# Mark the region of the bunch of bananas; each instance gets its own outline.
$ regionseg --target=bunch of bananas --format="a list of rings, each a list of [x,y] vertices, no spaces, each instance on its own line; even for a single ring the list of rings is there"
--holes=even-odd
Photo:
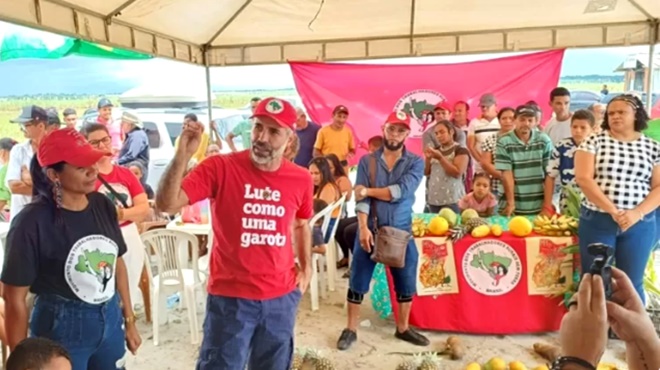
[[[412,233],[414,237],[422,237],[426,234],[427,226],[423,218],[414,218],[412,224]]]
[[[574,218],[569,216],[563,215],[560,216],[556,215],[549,217],[545,215],[538,215],[534,221],[534,231],[539,234],[550,236],[570,236],[577,233],[578,221]]]

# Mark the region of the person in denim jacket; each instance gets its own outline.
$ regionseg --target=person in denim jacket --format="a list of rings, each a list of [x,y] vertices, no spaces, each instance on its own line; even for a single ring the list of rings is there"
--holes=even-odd
[[[424,170],[424,159],[407,151],[404,144],[410,132],[410,117],[403,112],[393,112],[388,117],[383,128],[384,146],[372,153],[361,158],[358,167],[355,190],[356,208],[359,226],[358,237],[355,242],[350,279],[350,286],[347,294],[348,308],[348,325],[342,332],[337,344],[338,349],[347,350],[357,339],[357,328],[361,303],[368,290],[376,264],[370,258],[374,242],[373,230],[377,227],[388,226],[410,231],[412,226],[412,209],[415,199],[415,193],[421,182]],[[428,339],[408,326],[412,298],[416,293],[416,275],[418,254],[413,238],[408,243],[404,268],[390,268],[394,282],[399,311],[396,326],[395,337],[416,345],[425,346],[429,344]],[[370,184],[369,166],[372,155],[376,157],[376,184]],[[372,201],[377,203],[377,225],[373,225],[373,219],[370,214]]]

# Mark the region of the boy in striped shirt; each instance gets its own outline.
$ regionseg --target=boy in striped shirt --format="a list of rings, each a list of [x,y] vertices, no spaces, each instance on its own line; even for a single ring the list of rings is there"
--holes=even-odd
[[[528,105],[523,105],[516,108],[515,115],[515,129],[499,138],[495,152],[495,169],[502,172],[502,181],[504,196],[500,200],[499,207],[503,215],[510,216],[514,214],[521,215],[538,215],[542,210],[544,198],[544,183],[547,165],[552,153],[553,148],[551,139],[544,133],[536,129],[538,122],[537,110]]]

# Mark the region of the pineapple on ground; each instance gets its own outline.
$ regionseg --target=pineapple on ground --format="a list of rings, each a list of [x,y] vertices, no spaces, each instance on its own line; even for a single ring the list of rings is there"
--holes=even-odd
[[[470,234],[473,229],[479,226],[484,225],[489,225],[485,219],[481,218],[472,218],[462,224],[455,227],[450,230],[450,239],[453,243],[463,238],[465,235]]]
[[[419,367],[423,359],[423,354],[419,353],[418,353],[414,355],[412,359],[408,359],[401,363],[397,366],[396,370],[418,370]]]
[[[297,348],[296,348],[294,352],[293,358],[292,361],[291,370],[302,370],[305,355],[304,350]]]
[[[418,366],[418,370],[440,370],[440,368],[439,359],[435,353],[429,353],[425,355],[424,355],[423,359],[419,367]]]
[[[317,350],[312,349],[305,351],[305,353],[301,370],[335,370],[335,367],[331,360],[322,356]]]

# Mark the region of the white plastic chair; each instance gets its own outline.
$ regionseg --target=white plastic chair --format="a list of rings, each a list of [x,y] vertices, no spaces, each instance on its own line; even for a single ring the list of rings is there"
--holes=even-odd
[[[182,299],[188,312],[191,335],[191,342],[196,345],[199,341],[199,325],[197,317],[197,310],[196,289],[204,290],[206,275],[198,269],[198,240],[196,236],[183,231],[163,229],[155,229],[140,235],[146,249],[146,264],[150,283],[152,287],[153,300],[152,309],[153,335],[154,345],[159,345],[159,314],[167,314],[165,301],[168,296],[176,292],[183,292]],[[189,251],[192,247],[192,263],[188,263]]]
[[[328,240],[325,256],[314,253],[312,255],[312,276],[310,282],[310,286],[311,306],[313,312],[319,309],[319,294],[323,299],[327,298],[326,284],[330,291],[335,291],[335,281],[337,273],[336,267],[337,253],[334,238],[338,225],[338,219],[331,230],[329,242]],[[310,226],[313,228],[317,221],[323,219],[321,228],[324,236],[326,235],[333,212],[338,208],[342,208],[345,198],[345,193],[339,200],[329,205],[322,211],[315,215],[310,221]],[[327,278],[326,275],[326,267],[327,269]]]

